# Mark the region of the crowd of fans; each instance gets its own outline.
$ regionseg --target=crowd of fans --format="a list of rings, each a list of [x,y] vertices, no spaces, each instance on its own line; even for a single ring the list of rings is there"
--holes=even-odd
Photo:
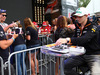
[[[37,22],[33,21],[29,18],[27,16],[24,20],[24,24],[25,28],[24,30],[22,26],[19,22],[17,24],[17,21],[10,24],[9,25],[6,23],[5,22],[7,15],[6,10],[0,9],[0,55],[3,59],[5,63],[6,62],[9,56],[9,52],[14,52],[23,50],[40,46],[41,45],[41,41],[39,37],[39,35],[47,35],[45,36],[49,37],[48,34],[53,34],[54,36],[52,40],[53,40],[52,44],[54,42],[56,42],[56,45],[59,45],[63,43],[66,43],[69,40],[64,39],[58,39],[61,38],[70,38],[71,43],[77,45],[81,45],[85,47],[88,50],[92,50],[96,51],[94,50],[96,49],[89,46],[93,44],[88,45],[88,47],[83,45],[86,44],[93,43],[95,40],[91,42],[91,40],[93,40],[96,35],[94,31],[96,31],[95,23],[97,25],[100,25],[100,20],[95,21],[92,17],[88,16],[88,14],[86,13],[84,13],[85,9],[84,8],[80,8],[75,12],[72,13],[70,18],[65,17],[67,16],[60,15],[59,17],[52,20],[52,24],[50,26],[49,21],[43,21],[42,26],[40,27]],[[18,69],[17,67],[18,75],[23,75],[23,69],[25,74],[26,75],[27,75],[25,60],[26,54],[27,54],[29,58],[29,54],[25,52],[23,57],[23,53],[21,53],[17,54],[17,61],[15,60],[17,63]],[[32,73],[32,75],[35,75],[35,62],[37,63],[36,68],[37,66],[37,75],[39,75],[39,66],[38,59],[35,60],[35,50],[31,51],[31,59],[29,59],[31,63]],[[79,64],[78,64],[71,67],[65,68],[68,71],[64,73],[68,75],[78,75],[78,74],[73,72],[72,69],[73,68],[77,66],[79,66]],[[85,31],[84,30],[85,27],[80,24],[84,24],[83,23],[85,22],[86,27],[89,29],[87,25],[88,24],[90,23],[91,26],[94,25],[93,27],[89,27],[93,30],[93,32],[89,30],[89,33],[88,30],[85,32],[81,32],[83,31],[81,30]],[[21,33],[20,33],[16,31],[17,29],[13,31],[13,27],[14,28],[16,27],[21,28]],[[78,42],[76,41],[79,40],[82,38],[84,38],[81,40],[85,40],[84,43]],[[88,56],[81,56],[80,58],[82,58],[85,62],[85,58]],[[55,69],[55,75],[58,75],[58,71],[59,70]],[[79,15],[77,11],[83,12],[82,13],[81,17],[80,15]],[[76,60],[79,59],[77,56],[77,58],[74,57],[69,60],[74,59]],[[58,62],[60,61],[56,61],[56,68],[58,68]],[[5,75],[7,75],[8,72],[5,69]],[[67,60],[65,67],[66,65],[70,65]],[[36,50],[36,55],[38,54],[39,50]],[[13,68],[12,66],[12,73],[14,73]],[[90,31],[93,34],[89,34]],[[92,54],[94,54],[90,52],[90,56]],[[78,37],[76,38],[72,39],[74,38],[72,37]],[[81,11],[81,9],[84,10],[84,11]],[[82,20],[82,22],[79,20],[80,19]],[[93,70],[92,73],[95,73]],[[80,18],[84,17],[83,19]],[[96,48],[100,49],[99,47]],[[98,53],[96,54],[99,54],[99,50]],[[80,31],[77,30],[81,29],[80,30]],[[86,37],[84,36],[87,35]],[[87,38],[90,37],[89,39]],[[9,49],[10,46],[10,51]],[[71,60],[70,63],[72,62]],[[85,21],[86,19],[86,23]],[[94,23],[92,23],[93,21]],[[88,36],[87,34],[88,32]],[[97,39],[96,37],[95,39]],[[64,42],[62,41],[64,40]],[[23,67],[24,65],[24,69]],[[77,29],[78,28],[80,29]],[[85,38],[87,39],[84,39]],[[97,44],[96,45],[97,47]]]

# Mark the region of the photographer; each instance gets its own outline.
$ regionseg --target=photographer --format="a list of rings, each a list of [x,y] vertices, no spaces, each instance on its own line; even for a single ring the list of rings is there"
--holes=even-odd
[[[3,28],[6,33],[8,31],[9,33],[10,29],[9,28],[17,26],[17,24],[16,23],[12,23],[9,25],[6,23],[5,22],[7,16],[6,11],[7,10],[0,9],[0,24]]]
[[[4,31],[3,28],[0,26],[0,55],[3,59],[4,60],[4,63],[8,61],[8,57],[9,57],[9,48],[8,48],[14,41],[18,37],[18,34],[14,34],[11,39],[8,40],[6,39],[6,36]],[[4,73],[5,73],[5,75],[8,75],[8,69],[4,69]],[[12,72],[11,73],[14,75],[13,71],[14,70],[13,67],[11,66],[11,70],[12,70]],[[0,73],[0,75],[2,74]],[[1,73],[1,70],[0,70]],[[1,66],[1,65],[0,66]],[[0,69],[1,69],[1,68]]]
[[[8,29],[10,28],[5,29],[3,29],[9,26],[7,24],[6,23],[2,23],[5,21],[6,17],[6,12],[5,14],[6,10],[4,10],[0,9],[0,55],[3,59],[4,63],[8,61],[9,53],[9,47],[18,36],[18,34],[13,34],[11,39],[7,40],[5,33],[7,30]],[[4,71],[5,75],[8,75],[8,68],[4,69]],[[11,66],[12,72],[10,72],[14,75],[14,70],[12,64]],[[11,25],[8,27],[11,27],[15,24]],[[1,75],[1,68],[0,69],[0,75]],[[0,66],[1,67],[1,64]]]

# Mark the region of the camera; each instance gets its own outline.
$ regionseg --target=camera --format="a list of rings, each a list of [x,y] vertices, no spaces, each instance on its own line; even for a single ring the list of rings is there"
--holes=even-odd
[[[15,21],[13,22],[19,26],[17,27],[13,27],[11,30],[12,34],[16,33],[17,34],[22,34],[22,27],[19,27],[20,21]]]
[[[13,27],[12,30],[12,32],[18,34],[22,34],[22,28],[20,27]]]
[[[20,27],[13,27],[11,30],[11,34],[15,34],[13,33],[18,34],[22,34],[23,32],[22,33],[22,28]]]
[[[9,35],[18,34],[23,34],[22,27],[20,23],[20,21],[15,21],[12,23],[14,23],[19,26],[15,27],[17,26],[15,26],[11,28],[9,28],[11,29],[7,31],[8,36]]]

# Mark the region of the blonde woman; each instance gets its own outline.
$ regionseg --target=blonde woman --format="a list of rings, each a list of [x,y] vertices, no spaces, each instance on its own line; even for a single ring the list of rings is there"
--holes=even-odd
[[[26,42],[27,48],[32,48],[36,47],[40,45],[39,43],[38,36],[38,31],[34,24],[32,22],[30,18],[26,18],[25,17],[24,22],[26,33]],[[37,66],[36,64],[37,68],[37,75],[39,75],[39,72],[38,61],[36,57],[36,61],[35,60],[35,50],[32,50],[31,53],[31,63],[32,75],[36,75],[35,72],[35,62],[36,62]],[[38,50],[36,50],[36,55],[38,52]],[[29,57],[29,54],[28,55]]]

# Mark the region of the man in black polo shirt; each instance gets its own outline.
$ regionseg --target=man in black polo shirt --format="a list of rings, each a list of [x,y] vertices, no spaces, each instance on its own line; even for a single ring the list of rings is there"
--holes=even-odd
[[[89,68],[90,68],[91,72],[92,75],[100,75],[100,43],[99,45],[98,41],[99,32],[96,24],[95,26],[95,23],[93,23],[87,19],[88,17],[88,13],[86,9],[87,8],[81,7],[77,9],[76,12],[75,17],[76,15],[76,21],[77,19],[78,23],[76,23],[75,36],[76,37],[68,38],[61,38],[57,40],[56,45],[61,45],[63,43],[67,43],[69,40],[69,44],[70,43],[73,45],[83,46],[86,50],[86,53],[83,55],[74,57],[68,58],[66,63],[65,66],[65,74],[68,75],[80,75],[71,68],[73,68],[79,66],[83,64],[88,64]]]
[[[4,63],[7,62],[8,59],[8,56],[9,56],[9,51],[8,51],[8,48],[13,42],[15,40],[15,38],[17,38],[18,37],[18,34],[14,34],[11,39],[8,40],[6,39],[6,36],[4,31],[0,24],[0,55],[3,58]],[[5,72],[4,72],[5,74],[4,75],[8,75],[8,70],[5,70]],[[1,66],[1,65],[0,65]],[[0,68],[1,69],[1,68]],[[0,70],[1,71],[1,70]],[[1,74],[1,73],[0,74]]]

